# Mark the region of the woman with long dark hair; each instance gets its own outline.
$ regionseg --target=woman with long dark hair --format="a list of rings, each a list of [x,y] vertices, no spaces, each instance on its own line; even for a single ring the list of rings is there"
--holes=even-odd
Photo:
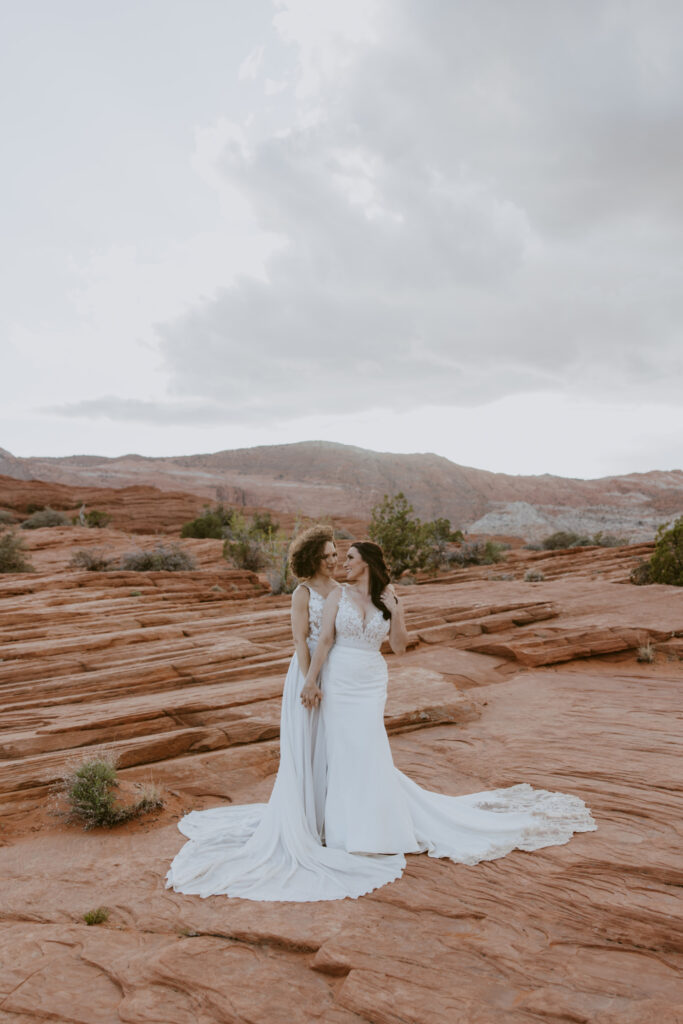
[[[324,840],[328,848],[355,854],[391,855],[422,852],[468,864],[495,859],[515,849],[531,850],[567,842],[574,832],[594,830],[596,826],[587,808],[578,797],[520,786],[454,797],[426,791],[395,768],[383,720],[388,672],[379,648],[386,637],[395,653],[404,653],[407,639],[401,603],[391,585],[381,549],[370,541],[352,543],[344,565],[348,585],[332,592],[326,601],[319,640],[301,693],[302,704],[312,710],[320,707],[325,734],[327,782],[324,816]],[[359,858],[359,866],[370,858]]]

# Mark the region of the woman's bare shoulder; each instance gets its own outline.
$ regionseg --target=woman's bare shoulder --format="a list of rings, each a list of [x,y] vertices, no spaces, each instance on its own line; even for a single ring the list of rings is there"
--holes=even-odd
[[[308,606],[310,592],[308,586],[304,583],[300,583],[292,593],[292,607],[297,608],[304,608]]]

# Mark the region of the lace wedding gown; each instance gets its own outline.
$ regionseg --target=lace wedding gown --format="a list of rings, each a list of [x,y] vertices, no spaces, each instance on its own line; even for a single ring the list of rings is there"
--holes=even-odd
[[[320,677],[323,696],[320,708],[310,712],[299,703],[303,680],[295,654],[286,676],[282,704],[279,771],[268,804],[222,807],[186,815],[178,827],[189,840],[172,862],[166,885],[182,893],[206,896],[219,894],[256,900],[305,902],[357,897],[398,878],[405,867],[405,853],[426,853],[469,865],[498,858],[515,849],[530,851],[567,842],[573,833],[597,828],[587,807],[578,797],[536,789],[526,784],[455,797],[425,791],[394,767],[383,719],[388,670],[379,649],[390,628],[379,609],[372,609],[366,621],[344,587],[336,617],[336,640]],[[309,649],[313,652],[320,633],[324,598],[309,587]]]

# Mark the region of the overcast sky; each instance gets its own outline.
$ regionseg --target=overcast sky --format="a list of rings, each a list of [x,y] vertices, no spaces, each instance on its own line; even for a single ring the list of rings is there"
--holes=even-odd
[[[310,439],[336,440],[380,450],[437,452],[461,464],[507,472],[591,476],[683,467],[683,3],[674,0],[163,0],[0,0],[3,228],[0,237],[2,392],[0,444],[17,455],[120,454],[172,455]]]

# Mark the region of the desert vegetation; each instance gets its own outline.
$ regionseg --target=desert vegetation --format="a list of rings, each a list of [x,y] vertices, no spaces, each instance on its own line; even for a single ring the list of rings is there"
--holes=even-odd
[[[177,545],[169,545],[157,544],[154,549],[129,552],[122,555],[119,564],[120,569],[124,571],[144,572],[149,571],[191,571],[196,569],[196,563],[192,556]]]
[[[89,926],[93,926],[104,923],[108,920],[110,913],[109,909],[106,907],[98,907],[83,914],[82,919]]]
[[[646,585],[652,583],[660,583],[683,587],[683,515],[672,523],[661,524],[657,532],[655,546],[653,553],[649,560],[642,562],[631,571],[630,578],[631,582],[637,585]]]
[[[223,504],[218,504],[212,508],[207,504],[200,515],[183,525],[181,531],[181,538],[222,539],[228,536],[235,514],[233,510],[225,508]]]
[[[462,540],[461,530],[453,531],[449,519],[443,518],[424,523],[414,515],[414,508],[400,492],[393,496],[385,495],[382,502],[373,507],[368,531],[370,538],[382,547],[392,575],[396,578],[406,571],[413,572],[419,569],[434,571],[447,562],[450,543]]]
[[[55,527],[69,525],[69,521],[63,513],[53,509],[49,505],[32,512],[21,524],[21,529],[35,529],[49,527]]]
[[[584,535],[569,531],[556,531],[541,542],[540,549],[547,550],[557,550],[569,548],[592,546],[609,547],[623,546],[628,543],[628,539],[610,534],[599,532],[592,536]],[[533,545],[526,545],[530,549],[538,549]]]
[[[71,568],[82,569],[88,571],[107,571],[115,567],[114,559],[107,556],[103,549],[79,549],[72,554],[69,564]]]
[[[462,543],[459,549],[448,553],[448,565],[466,567],[472,565],[489,565],[498,563],[505,560],[505,553],[509,546],[492,540],[476,541]]]
[[[26,555],[23,540],[12,530],[3,529],[0,533],[0,573],[12,573],[30,572],[35,569]]]
[[[117,801],[117,791],[119,787],[115,758],[105,752],[99,756],[86,759],[73,767],[54,787],[55,796],[62,799],[66,806],[64,814],[67,820],[81,824],[85,830],[100,827],[111,827],[161,808],[164,802],[155,784],[140,785],[140,797],[131,803],[123,805]]]

